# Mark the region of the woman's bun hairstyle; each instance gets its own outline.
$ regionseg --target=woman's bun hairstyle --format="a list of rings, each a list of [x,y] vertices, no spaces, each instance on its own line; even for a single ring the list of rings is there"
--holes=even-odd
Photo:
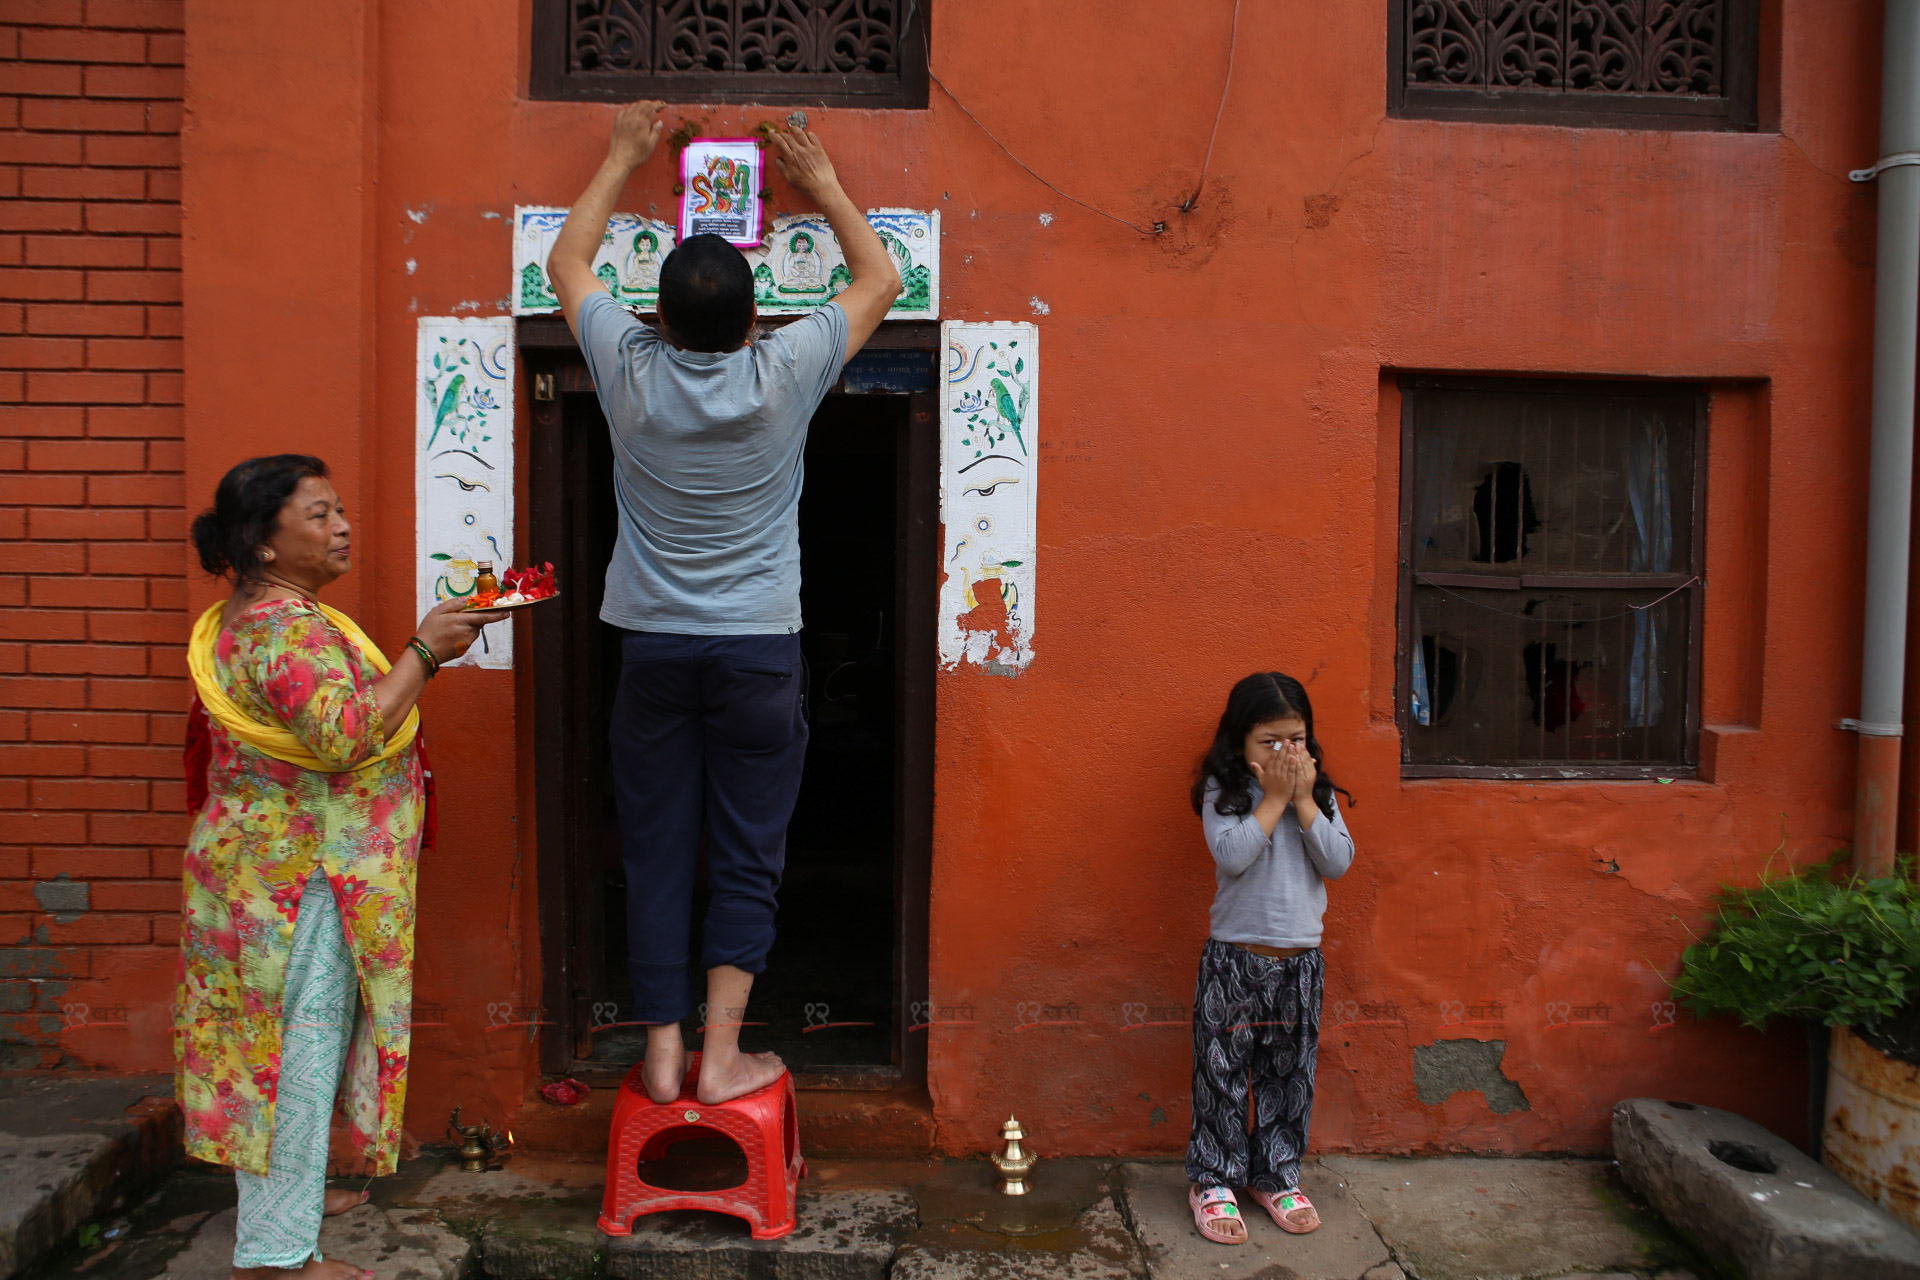
[[[318,457],[296,454],[282,454],[250,459],[233,467],[218,484],[213,505],[196,517],[189,532],[203,569],[212,577],[231,577],[237,585],[261,580],[260,548],[270,540],[278,525],[280,511],[304,478],[328,478],[327,465]]]

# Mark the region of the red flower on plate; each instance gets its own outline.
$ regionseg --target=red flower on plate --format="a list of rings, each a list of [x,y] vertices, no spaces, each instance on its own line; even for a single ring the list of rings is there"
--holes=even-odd
[[[508,570],[500,577],[505,592],[517,592],[530,599],[542,599],[555,595],[556,588],[553,579],[553,566],[551,562],[544,562],[540,565]]]

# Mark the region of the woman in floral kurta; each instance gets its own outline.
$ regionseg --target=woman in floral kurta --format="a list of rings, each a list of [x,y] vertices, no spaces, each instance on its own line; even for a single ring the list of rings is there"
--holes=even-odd
[[[189,792],[204,782],[205,794],[186,850],[180,972],[175,1021],[176,1081],[190,1155],[236,1168],[240,1193],[234,1274],[261,1278],[314,1263],[324,1280],[372,1274],[319,1256],[317,1242],[323,1205],[338,1213],[360,1201],[348,1192],[326,1198],[327,1117],[339,1088],[354,1141],[381,1175],[397,1167],[408,1060],[416,873],[425,799],[415,703],[439,664],[464,652],[496,613],[462,612],[451,602],[429,612],[392,666],[350,618],[319,603],[318,591],[350,567],[350,528],[322,461],[302,454],[248,460],[230,471],[192,532],[203,568],[235,579],[233,596],[201,617],[188,651],[198,702],[190,721]]]
[[[254,719],[283,725],[338,772],[316,772],[273,758],[214,727],[207,798],[186,850],[178,1056],[189,1155],[266,1175],[282,1021],[281,994],[300,896],[316,864],[331,883],[359,975],[361,1016],[354,1027],[345,1087],[346,1112],[356,1144],[370,1154],[376,1174],[396,1167],[409,1043],[415,876],[422,805],[422,780],[417,748],[356,769],[386,741],[385,723],[371,691],[380,673],[311,603],[272,599],[242,612],[217,640],[215,671],[226,693]]]

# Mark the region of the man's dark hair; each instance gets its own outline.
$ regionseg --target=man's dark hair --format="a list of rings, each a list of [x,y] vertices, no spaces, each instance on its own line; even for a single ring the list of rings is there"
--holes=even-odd
[[[319,458],[307,455],[283,454],[250,459],[233,467],[218,484],[213,505],[193,520],[190,534],[204,571],[213,576],[232,576],[237,586],[260,582],[263,568],[259,552],[278,527],[280,512],[301,481],[309,477],[328,478],[327,465]]]
[[[689,350],[721,353],[739,348],[745,340],[754,317],[754,291],[752,271],[741,251],[716,234],[698,234],[683,240],[666,258],[661,268],[658,305],[660,316],[674,339]]]

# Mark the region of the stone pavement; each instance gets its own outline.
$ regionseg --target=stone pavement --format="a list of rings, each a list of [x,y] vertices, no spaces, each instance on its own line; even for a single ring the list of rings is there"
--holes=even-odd
[[[177,1160],[181,1126],[167,1077],[0,1076],[0,1280],[70,1241],[94,1219],[117,1212],[127,1200],[164,1176]]]
[[[734,1280],[1308,1280],[1705,1280],[1713,1275],[1658,1218],[1633,1201],[1608,1160],[1324,1157],[1309,1163],[1302,1180],[1324,1216],[1320,1231],[1287,1236],[1253,1206],[1248,1245],[1229,1247],[1204,1242],[1192,1229],[1180,1165],[1065,1158],[1040,1161],[1029,1197],[1002,1197],[984,1161],[815,1160],[801,1191],[800,1229],[782,1241],[752,1242],[743,1223],[716,1215],[674,1212],[641,1219],[632,1237],[608,1239],[595,1227],[603,1165],[517,1152],[494,1172],[463,1173],[445,1150],[427,1150],[373,1185],[374,1202],[326,1222],[322,1252],[373,1269],[380,1280]],[[28,1274],[32,1280],[222,1280],[231,1261],[234,1191],[230,1173],[192,1163],[179,1169],[145,1199],[106,1225],[123,1228],[90,1249],[74,1247]],[[692,1187],[725,1172],[695,1154],[681,1173]]]

